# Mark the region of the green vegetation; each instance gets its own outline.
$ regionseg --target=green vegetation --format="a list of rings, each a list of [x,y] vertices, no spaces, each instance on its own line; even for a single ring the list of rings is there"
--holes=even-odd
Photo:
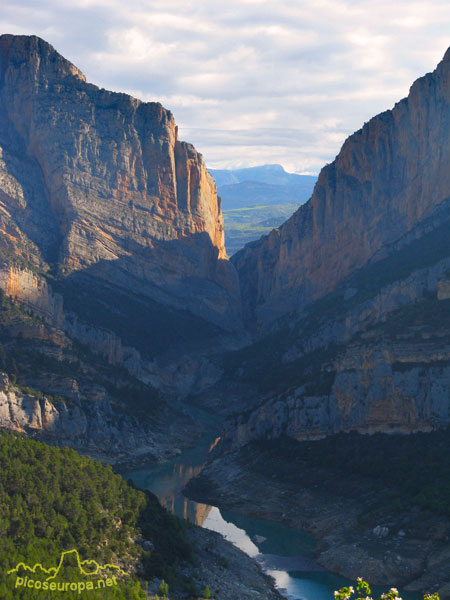
[[[231,256],[249,242],[258,239],[283,223],[293,214],[298,207],[298,204],[290,203],[284,203],[275,205],[257,205],[240,208],[228,209],[223,209],[226,247],[228,256]]]
[[[163,580],[161,581],[160,588],[160,592],[163,599],[167,598],[168,594],[168,584]]]
[[[18,373],[18,369],[17,364],[15,358],[5,351],[5,349],[0,343],[0,370],[7,373],[11,382],[14,383],[16,382]]]
[[[334,592],[334,596],[335,600],[350,600],[352,596],[354,596],[353,600],[373,600],[371,595],[372,591],[368,583],[359,577],[356,584],[356,593],[353,586],[348,587],[344,587]],[[391,588],[388,592],[382,594],[377,600],[401,600],[397,588]],[[435,594],[424,594],[424,600],[440,600],[439,596],[436,592]]]
[[[0,568],[1,575],[0,594],[2,600],[43,598],[42,591],[34,591],[27,588],[14,588],[15,575],[5,575],[21,561],[30,566],[40,562],[44,568],[56,567],[63,551],[77,549],[81,560],[95,560],[100,564],[112,563],[120,567],[130,575],[121,577],[118,587],[89,592],[91,598],[137,599],[146,597],[141,590],[138,577],[150,578],[163,577],[174,584],[178,583],[177,567],[179,562],[192,559],[190,546],[186,540],[186,523],[167,513],[152,494],[135,489],[106,467],[67,448],[59,449],[1,431],[0,436]],[[144,551],[136,541],[140,536],[153,542],[154,551]],[[79,579],[79,570],[68,568],[71,582]],[[64,598],[79,598],[78,592],[64,592]]]
[[[417,433],[412,435],[386,434],[361,435],[354,432],[338,434],[315,442],[299,442],[286,437],[278,440],[253,442],[242,454],[242,460],[251,462],[256,472],[263,474],[274,471],[283,480],[295,482],[302,468],[308,467],[308,481],[313,485],[331,487],[343,495],[354,495],[355,486],[349,482],[356,482],[363,478],[370,478],[378,488],[387,490],[385,510],[400,510],[406,506],[414,504],[434,513],[450,516],[450,428],[430,433]],[[252,452],[257,456],[257,461],[251,458]]]

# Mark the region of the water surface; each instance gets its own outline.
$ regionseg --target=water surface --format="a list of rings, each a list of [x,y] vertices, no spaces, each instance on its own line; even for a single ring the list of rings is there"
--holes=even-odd
[[[220,533],[228,540],[260,563],[265,571],[273,577],[279,590],[290,600],[333,600],[333,591],[345,585],[354,585],[354,582],[323,570],[314,560],[315,539],[310,534],[298,531],[283,524],[245,516],[227,511],[222,511],[217,507],[192,501],[183,496],[182,490],[188,481],[200,472],[214,438],[207,438],[194,448],[186,451],[179,456],[164,464],[144,466],[138,469],[122,474],[126,479],[131,478],[137,487],[152,491],[169,511],[195,524]],[[420,597],[415,594],[403,594],[405,600],[415,600]]]

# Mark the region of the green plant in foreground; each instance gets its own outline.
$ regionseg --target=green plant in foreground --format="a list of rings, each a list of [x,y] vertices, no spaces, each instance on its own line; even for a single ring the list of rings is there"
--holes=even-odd
[[[336,600],[349,600],[353,594],[356,597],[352,600],[374,600],[371,595],[371,590],[369,584],[362,577],[357,578],[356,593],[352,586],[347,587],[343,587],[333,593]],[[402,600],[399,596],[397,588],[392,588],[387,592],[382,594],[377,600]],[[424,594],[424,600],[440,600],[439,596],[436,592],[435,594]]]
[[[163,599],[166,599],[168,596],[168,585],[163,579],[161,582],[159,590],[161,594]]]

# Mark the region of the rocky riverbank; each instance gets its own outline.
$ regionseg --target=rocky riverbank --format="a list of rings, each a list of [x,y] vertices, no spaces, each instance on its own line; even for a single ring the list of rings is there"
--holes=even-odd
[[[316,535],[318,542],[316,561],[328,570],[354,579],[362,575],[373,584],[402,587],[407,590],[421,592],[439,592],[441,599],[450,598],[450,520],[423,509],[408,500],[408,495],[388,487],[382,480],[348,471],[344,476],[333,468],[319,467],[295,456],[301,443],[288,439],[264,444],[250,444],[232,453],[222,455],[209,462],[199,476],[188,484],[186,492],[190,498],[215,505],[225,510],[284,523],[298,530],[305,530]]]
[[[247,600],[257,599],[272,600],[281,600],[282,596],[274,587],[273,579],[263,573],[257,562],[223,538],[221,534],[201,528],[195,526],[190,533],[190,539],[194,544],[199,560],[199,566],[197,570],[197,580],[201,589],[208,585],[215,600],[228,600],[232,599]]]
[[[263,573],[258,563],[223,538],[221,534],[200,527],[194,526],[188,530],[188,538],[193,545],[197,560],[197,567],[187,566],[182,570],[182,574],[189,578],[197,596],[201,595],[207,585],[210,589],[211,597],[217,600],[282,600],[283,596],[275,589],[273,579]],[[153,580],[148,587],[151,595],[159,592],[160,580]]]

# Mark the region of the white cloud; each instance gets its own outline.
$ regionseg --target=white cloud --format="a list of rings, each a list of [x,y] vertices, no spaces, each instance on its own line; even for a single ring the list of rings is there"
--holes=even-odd
[[[84,72],[90,81],[106,88],[127,92],[146,100],[159,100],[174,113],[181,135],[196,145],[211,167],[240,166],[278,162],[294,172],[316,172],[336,155],[344,139],[372,116],[388,108],[405,95],[414,79],[434,68],[449,44],[450,6],[447,0],[411,1],[371,0],[248,0],[130,0],[126,3],[113,0],[41,0],[38,6],[33,0],[3,0],[0,16],[0,30],[4,32],[35,34],[45,38]]]

